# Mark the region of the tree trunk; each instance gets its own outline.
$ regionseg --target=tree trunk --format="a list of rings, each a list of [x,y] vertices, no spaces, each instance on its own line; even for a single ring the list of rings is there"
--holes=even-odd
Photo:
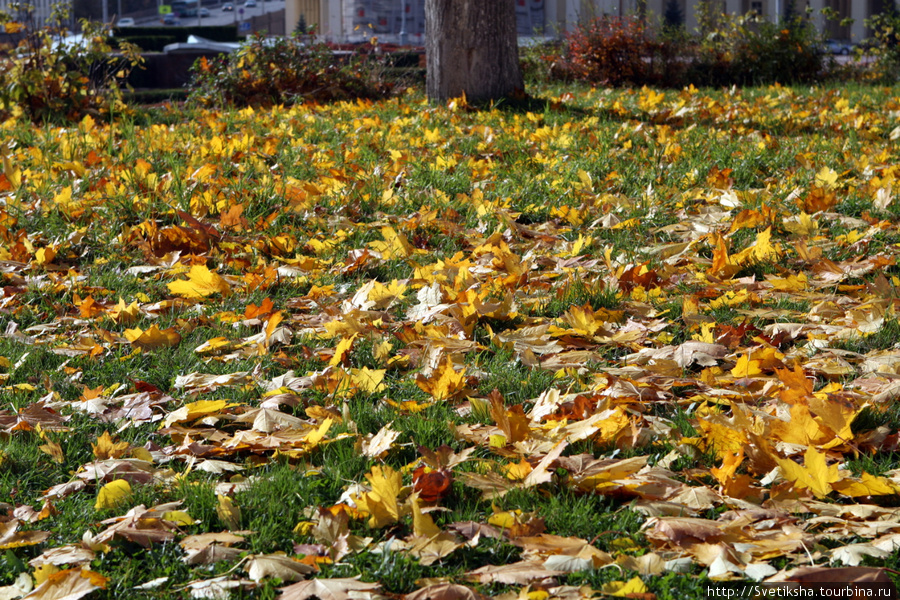
[[[518,56],[515,0],[426,0],[425,7],[427,74],[426,88],[429,99],[441,101],[465,95],[470,102],[484,102],[510,96],[525,89]]]

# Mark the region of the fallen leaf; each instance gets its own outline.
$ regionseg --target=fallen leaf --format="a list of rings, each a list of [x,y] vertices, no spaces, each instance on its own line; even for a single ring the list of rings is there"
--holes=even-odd
[[[198,299],[217,294],[226,295],[231,291],[231,286],[221,276],[202,265],[193,265],[189,271],[187,280],[178,280],[168,283],[167,286],[171,293],[190,299]]]
[[[320,600],[349,600],[363,594],[376,592],[380,590],[380,585],[376,583],[359,582],[358,578],[335,578],[333,579],[314,579],[300,582],[278,589],[281,593],[278,600],[306,600],[314,597]]]
[[[219,494],[217,496],[218,502],[216,508],[216,512],[222,524],[232,531],[240,529],[241,519],[241,510],[233,501],[230,497]]]
[[[114,509],[129,501],[132,495],[132,490],[128,481],[123,479],[116,479],[106,484],[100,488],[95,505],[95,509],[99,510],[104,509]]]

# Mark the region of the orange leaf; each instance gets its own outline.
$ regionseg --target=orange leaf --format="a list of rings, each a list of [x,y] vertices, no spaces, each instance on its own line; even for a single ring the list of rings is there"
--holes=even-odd
[[[449,356],[444,356],[442,361],[429,377],[425,377],[418,373],[416,379],[417,386],[437,400],[449,400],[465,393],[466,392],[465,369],[458,371],[453,367],[453,362]]]

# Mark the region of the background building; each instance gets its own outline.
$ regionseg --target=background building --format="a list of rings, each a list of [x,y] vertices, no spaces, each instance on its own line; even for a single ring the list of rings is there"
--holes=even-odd
[[[48,22],[52,14],[54,5],[61,4],[68,7],[71,15],[71,0],[0,0],[0,11],[12,15],[16,20],[27,21],[33,19],[36,24],[40,26]]]
[[[753,12],[775,22],[782,20],[789,14],[806,15],[807,7],[812,10],[810,17],[818,29],[831,38],[858,42],[868,36],[864,21],[872,15],[880,13],[891,0],[557,0],[516,0],[517,16],[520,36],[538,34],[557,36],[576,27],[579,21],[602,15],[640,15],[648,19],[661,20],[666,13],[680,16],[688,32],[696,29],[702,10],[741,15]],[[399,41],[400,33],[405,30],[409,43],[421,44],[424,33],[424,0],[286,0],[286,21],[289,32],[296,28],[302,14],[307,24],[316,25],[318,33],[329,41],[344,42],[366,40],[374,35],[385,41]],[[820,12],[825,8],[832,9],[838,18],[827,22]],[[840,25],[841,19],[852,19],[852,24]]]

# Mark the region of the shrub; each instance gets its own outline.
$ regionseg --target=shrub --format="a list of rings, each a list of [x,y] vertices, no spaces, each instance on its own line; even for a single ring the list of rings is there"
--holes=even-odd
[[[797,15],[786,23],[776,24],[752,15],[740,16],[724,15],[713,25],[697,47],[697,52],[691,61],[688,79],[699,85],[758,85],[778,82],[784,84],[816,81],[825,75],[825,65],[818,35],[811,24]]]
[[[546,83],[550,81],[561,80],[567,81],[573,79],[573,74],[567,60],[564,46],[556,41],[550,41],[520,47],[519,51],[520,63],[524,77],[529,81]]]
[[[654,32],[636,18],[602,17],[582,26],[567,37],[566,63],[572,76],[588,82],[612,86],[629,85],[653,85],[679,87],[689,84],[713,86],[804,82],[816,80],[825,74],[825,65],[818,38],[811,24],[796,16],[787,24],[778,25],[750,16],[717,15],[700,23],[702,35],[691,36],[681,27],[667,23]]]
[[[590,82],[614,86],[626,84],[639,85],[647,83],[650,76],[650,69],[646,59],[652,54],[652,43],[644,23],[636,18],[630,17],[613,17],[605,16],[581,25],[567,36],[568,61],[571,72],[576,78]]]
[[[336,59],[334,52],[325,44],[306,45],[296,38],[265,38],[257,36],[251,38],[237,52],[211,60],[201,58],[193,67],[194,76],[190,99],[203,105],[228,106],[266,106],[278,104],[290,104],[304,100],[328,101],[355,98],[376,98],[391,95],[401,87],[399,82],[388,80],[384,75],[384,64],[375,56],[355,56],[342,63]]]
[[[866,20],[866,25],[872,34],[865,42],[866,52],[875,59],[870,72],[870,78],[878,81],[895,82],[900,76],[900,13],[893,2],[889,2],[887,10]]]
[[[86,115],[103,116],[114,110],[124,110],[120,85],[132,69],[141,62],[136,48],[124,43],[120,48],[121,54],[113,56],[108,41],[106,27],[101,24],[82,21],[80,42],[68,37],[70,32],[63,24],[68,19],[60,4],[56,4],[50,26],[37,27],[30,15],[22,20],[13,20],[9,14],[0,15],[6,31],[23,33],[21,41],[0,60],[4,63],[0,68],[0,114],[8,116],[20,111],[33,121],[55,121],[67,119],[79,119]]]

